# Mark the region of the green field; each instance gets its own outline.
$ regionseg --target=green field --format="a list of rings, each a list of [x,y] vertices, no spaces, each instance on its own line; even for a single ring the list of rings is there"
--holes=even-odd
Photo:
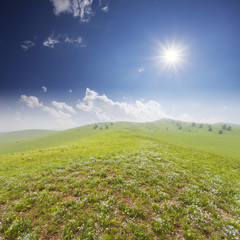
[[[22,133],[17,133],[19,140],[9,137],[7,141],[0,140],[0,239],[138,239],[240,239],[240,128],[232,125],[231,130],[223,129],[223,134],[218,134],[223,125],[211,125],[212,131],[208,131],[209,126],[205,124],[203,126],[169,120],[162,120],[157,122],[147,123],[130,123],[126,122],[93,124],[69,130],[43,134],[42,136],[21,137]]]

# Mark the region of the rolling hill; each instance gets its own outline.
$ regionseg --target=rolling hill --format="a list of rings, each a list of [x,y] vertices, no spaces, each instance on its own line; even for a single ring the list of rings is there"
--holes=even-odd
[[[115,131],[124,131],[136,135],[163,141],[214,153],[227,156],[236,157],[240,157],[240,128],[236,126],[231,126],[231,130],[223,130],[222,129],[222,125],[218,124],[211,125],[212,131],[209,131],[209,124],[201,124],[197,123],[193,128],[192,123],[176,121],[174,120],[164,119],[159,121],[144,123],[118,122],[114,123],[101,123],[88,125],[63,131],[53,132],[41,130],[37,131],[23,131],[12,133],[8,133],[0,135],[0,154],[5,154],[17,152],[36,150],[70,145],[82,142],[89,138],[108,133],[112,133]],[[219,130],[223,131],[223,134],[219,134]],[[2,141],[5,137],[6,141]]]
[[[223,134],[219,134],[222,125],[212,125],[212,131],[208,131],[209,125],[203,126],[169,120],[162,120],[150,123],[130,123],[126,122],[94,124],[49,134],[44,136],[21,139],[18,144],[11,141],[5,142],[5,148],[1,148],[0,167],[0,239],[98,239],[102,240],[127,239],[137,240],[174,239],[238,239],[240,232],[239,220],[240,216],[240,166],[238,145],[239,141],[239,130],[236,126],[229,130],[223,130]],[[209,143],[216,143],[210,148]]]

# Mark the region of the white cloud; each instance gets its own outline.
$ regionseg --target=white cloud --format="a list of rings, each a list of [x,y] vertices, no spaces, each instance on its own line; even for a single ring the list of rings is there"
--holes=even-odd
[[[42,111],[49,113],[53,118],[60,119],[71,119],[71,115],[67,113],[64,112],[64,110],[70,112],[75,112],[72,107],[62,102],[60,103],[53,101],[52,103],[55,108],[46,106],[39,102],[38,98],[34,96],[31,96],[21,95],[20,100],[20,102],[25,103],[26,103],[28,107],[33,108],[37,108],[41,110]]]
[[[71,119],[71,115],[61,110],[57,110],[57,109],[45,106],[44,105],[41,109],[41,110],[46,112],[50,114],[53,118],[60,119]]]
[[[56,109],[61,110],[65,110],[72,113],[76,113],[76,111],[70,106],[63,102],[59,102],[53,101],[52,104]]]
[[[47,92],[47,87],[43,86],[42,87],[43,92]]]
[[[72,38],[66,35],[64,35],[58,34],[57,36],[53,33],[43,42],[43,46],[48,47],[52,49],[54,49],[55,45],[58,44],[62,43],[73,44],[78,47],[78,46],[83,47],[87,46],[84,43],[83,45],[83,40],[81,36],[79,36],[76,38]]]
[[[29,40],[24,41],[21,45],[20,45],[24,52],[25,51],[26,51],[30,48],[35,46],[35,43]]]
[[[71,5],[70,0],[50,0],[53,4],[54,8],[54,12],[57,16],[58,15],[63,12],[70,12],[71,10]]]
[[[69,89],[69,93],[72,93],[72,89]]]
[[[29,96],[29,97],[25,95],[21,95],[20,100],[20,102],[26,103],[28,107],[32,108],[36,108],[36,107],[38,108],[43,106],[43,104],[41,103],[39,103],[39,101],[37,97],[33,96]]]
[[[62,13],[70,13],[75,17],[79,17],[81,22],[88,22],[90,19],[94,14],[94,13],[92,10],[92,6],[93,0],[50,0],[53,4],[54,8],[54,12],[57,16],[58,15]]]
[[[47,38],[43,43],[43,46],[48,47],[52,49],[54,48],[56,44],[60,43],[60,40],[59,42],[58,37],[54,37],[53,34]]]
[[[144,72],[144,67],[143,69],[142,67],[138,69],[138,71],[139,73]]]
[[[101,8],[103,12],[107,13],[109,11],[109,7],[107,6]]]
[[[77,104],[77,108],[92,115],[96,117],[96,120],[103,121],[138,121],[136,122],[152,121],[160,119],[170,117],[165,113],[164,113],[159,103],[154,101],[149,101],[145,103],[142,101],[137,101],[134,103],[120,102],[116,102],[110,99],[105,95],[100,95],[96,92],[87,88],[85,96],[82,101]]]
[[[65,38],[65,43],[74,44],[77,46],[85,47],[85,45],[83,43],[82,37],[80,36],[75,39],[73,38],[69,38],[68,36],[66,37]]]

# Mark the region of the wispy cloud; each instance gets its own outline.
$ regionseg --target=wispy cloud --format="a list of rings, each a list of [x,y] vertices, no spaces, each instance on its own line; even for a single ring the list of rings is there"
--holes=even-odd
[[[89,22],[91,18],[94,14],[94,12],[92,9],[93,0],[49,0],[52,2],[54,9],[54,11],[55,15],[59,15],[62,13],[69,13],[76,17],[80,18],[80,22],[84,23]],[[106,6],[102,8],[102,11],[107,12],[108,12],[109,9],[108,6]]]
[[[53,101],[52,104],[56,109],[60,110],[64,110],[72,113],[76,113],[77,112],[73,109],[74,108],[70,106],[63,102],[61,102]]]
[[[103,7],[102,6],[101,10],[106,13],[109,11],[109,7],[107,6]]]
[[[142,101],[137,101],[133,103],[121,102],[117,102],[110,99],[105,95],[100,95],[95,91],[91,90],[87,88],[86,90],[85,97],[75,106],[80,110],[87,112],[95,116],[98,121],[135,121],[139,122],[144,121],[151,121],[169,117],[162,109],[160,104],[155,101],[149,101],[145,103]]]
[[[138,69],[139,74],[140,73],[144,72],[145,69],[141,67],[141,68]]]
[[[48,47],[52,49],[54,49],[55,45],[58,44],[63,43],[69,44],[73,44],[77,47],[83,47],[87,46],[83,43],[83,38],[80,36],[79,36],[75,38],[70,37],[64,34],[60,34],[56,35],[57,34],[53,33],[43,42],[43,46]]]
[[[35,45],[35,43],[29,40],[24,41],[21,45],[20,45],[23,51],[27,51],[28,49],[34,47]]]
[[[56,46],[55,45],[60,43],[60,42],[58,38],[59,38],[59,36],[55,37],[54,34],[52,34],[43,42],[43,46],[48,47],[52,49]]]
[[[69,93],[72,93],[72,89],[69,89]]]
[[[47,87],[43,86],[42,87],[43,92],[47,92]]]
[[[67,36],[65,38],[65,43],[71,44],[75,44],[76,46],[85,47],[84,43],[83,45],[83,40],[81,36],[78,37],[74,39],[75,38],[71,38]]]

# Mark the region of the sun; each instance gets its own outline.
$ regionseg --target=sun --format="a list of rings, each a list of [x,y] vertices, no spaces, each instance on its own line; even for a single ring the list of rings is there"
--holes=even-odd
[[[160,58],[161,64],[162,62],[165,66],[172,67],[176,67],[181,64],[181,63],[183,60],[183,53],[181,48],[173,45],[174,46],[162,47],[162,49],[160,54]]]
[[[179,50],[177,49],[166,49],[163,54],[162,57],[165,63],[166,62],[168,64],[177,64],[181,59],[181,55]]]
[[[186,57],[187,47],[179,43],[177,44],[175,41],[170,44],[169,43],[164,45],[160,44],[160,46],[158,50],[158,57],[157,55],[158,62],[161,66],[161,69],[168,69],[177,72],[180,67],[186,62]]]

